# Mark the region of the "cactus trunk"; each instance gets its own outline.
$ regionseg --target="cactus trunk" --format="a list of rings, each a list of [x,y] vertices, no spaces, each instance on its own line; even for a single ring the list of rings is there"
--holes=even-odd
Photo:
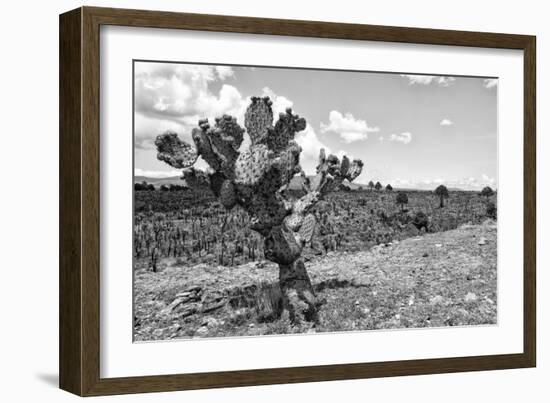
[[[267,259],[278,264],[279,268],[279,284],[283,298],[283,308],[288,311],[291,321],[297,324],[305,321],[314,322],[317,320],[317,307],[315,294],[308,274],[301,256],[302,248],[297,242],[291,231],[285,224],[273,228],[265,238],[265,254]]]
[[[300,257],[299,259],[288,265],[279,264],[279,283],[283,298],[283,308],[289,312],[290,320],[294,323],[301,323],[305,321],[312,322],[317,322],[318,317],[317,308],[317,300],[308,274],[303,261]]]

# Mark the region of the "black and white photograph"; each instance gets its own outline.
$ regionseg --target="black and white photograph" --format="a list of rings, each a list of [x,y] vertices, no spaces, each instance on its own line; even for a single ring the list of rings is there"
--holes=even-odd
[[[403,73],[254,66],[195,64],[191,61],[133,60],[133,158],[134,162],[133,191],[133,341],[138,342],[184,339],[399,330],[410,329],[497,325],[498,78],[490,77],[452,76],[421,72]]]

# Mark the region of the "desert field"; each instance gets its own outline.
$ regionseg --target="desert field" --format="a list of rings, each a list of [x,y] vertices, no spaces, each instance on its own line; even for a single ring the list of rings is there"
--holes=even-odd
[[[136,185],[134,208],[134,336],[136,341],[142,341],[197,337],[217,337],[277,334],[496,324],[497,314],[496,275],[496,194],[487,197],[472,191],[449,190],[449,196],[440,208],[440,198],[431,191],[402,190],[407,196],[407,203],[397,203],[399,191],[373,190],[360,186],[346,187],[329,195],[312,210],[317,222],[312,240],[304,249],[303,257],[316,293],[321,303],[318,323],[291,324],[282,309],[277,265],[265,259],[263,241],[251,228],[249,216],[238,207],[228,211],[218,202],[207,187],[188,189],[172,184],[164,184],[151,191]],[[300,190],[290,190],[296,198],[300,196]]]

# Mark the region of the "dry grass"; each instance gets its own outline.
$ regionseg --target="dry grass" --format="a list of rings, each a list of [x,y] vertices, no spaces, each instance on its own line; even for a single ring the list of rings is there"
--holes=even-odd
[[[495,324],[497,316],[497,252],[496,225],[494,221],[488,221],[481,225],[464,225],[454,230],[410,238],[383,246],[377,246],[368,251],[330,253],[321,257],[315,257],[306,264],[318,296],[327,300],[320,310],[320,322],[315,326],[292,327],[285,314],[278,316],[280,296],[276,281],[278,276],[276,265],[269,263],[250,263],[232,268],[219,266],[199,265],[188,267],[174,264],[174,260],[165,261],[166,268],[157,274],[141,268],[135,270],[135,340],[158,340],[191,337],[216,337],[319,332]]]

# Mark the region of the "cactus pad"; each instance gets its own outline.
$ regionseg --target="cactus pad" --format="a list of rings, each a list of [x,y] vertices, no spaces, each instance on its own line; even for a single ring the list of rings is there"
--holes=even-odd
[[[301,167],[299,163],[300,155],[302,149],[296,142],[290,141],[286,148],[280,153],[276,160],[276,164],[277,164],[280,175],[280,181],[281,185],[287,185],[291,180],[295,174],[302,172]]]
[[[235,182],[239,184],[253,186],[258,185],[263,176],[268,169],[270,161],[269,156],[269,151],[265,145],[252,145],[249,150],[243,153],[241,153],[235,164]]]
[[[244,129],[237,123],[236,118],[229,115],[224,115],[220,118],[216,118],[216,128],[219,129],[221,140],[230,145],[236,152],[242,144],[243,138]]]
[[[209,128],[208,124],[203,121],[199,121],[200,130],[196,128],[192,130],[192,137],[197,149],[203,160],[209,164],[211,168],[218,172],[222,168],[219,160],[215,153],[213,152],[210,140],[208,136],[207,131]]]
[[[267,97],[262,98],[256,97],[251,97],[251,103],[245,113],[245,126],[253,145],[265,143],[267,141],[268,129],[272,129],[273,118],[273,114],[271,106],[273,102]]]
[[[179,139],[177,134],[173,132],[167,132],[156,137],[155,144],[158,150],[157,159],[162,161],[175,168],[184,168],[192,166],[196,161],[198,157],[197,150],[189,144]]]
[[[349,169],[345,177],[350,182],[354,180],[360,175],[362,171],[363,163],[361,160],[355,159],[351,164]]]
[[[311,241],[315,229],[316,221],[315,216],[312,214],[308,214],[303,221],[299,231],[299,234],[302,241],[307,243]]]
[[[234,207],[236,203],[236,199],[235,190],[233,183],[229,180],[225,180],[222,184],[219,195],[219,199],[222,204],[226,209],[230,209]]]
[[[344,155],[341,162],[340,167],[340,174],[342,177],[347,178],[348,173],[350,169],[350,161],[348,157]]]
[[[275,152],[279,152],[285,149],[291,140],[293,140],[296,132],[304,130],[306,126],[306,122],[304,118],[302,118],[295,114],[293,114],[291,108],[287,108],[285,113],[280,114],[273,130],[269,130],[267,140],[268,148]]]

